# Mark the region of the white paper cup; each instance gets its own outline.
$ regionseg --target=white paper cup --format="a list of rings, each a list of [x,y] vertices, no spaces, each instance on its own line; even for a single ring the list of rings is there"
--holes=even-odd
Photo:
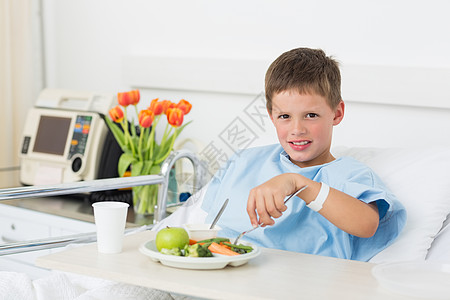
[[[124,233],[127,214],[129,204],[123,202],[111,201],[103,201],[92,204],[94,212],[94,216],[97,234],[97,244],[98,252],[103,253],[120,253],[122,250]]]

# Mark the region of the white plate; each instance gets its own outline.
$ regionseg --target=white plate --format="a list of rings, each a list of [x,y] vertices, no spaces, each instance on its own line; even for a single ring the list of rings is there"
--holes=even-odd
[[[389,263],[377,265],[372,269],[372,273],[382,286],[390,291],[409,296],[433,299],[450,299],[450,265],[442,264],[437,264],[425,262],[400,262],[398,263]]]
[[[172,267],[188,269],[222,269],[228,265],[236,267],[245,264],[251,259],[256,257],[260,254],[260,250],[258,247],[248,243],[244,243],[254,248],[253,251],[249,253],[233,256],[226,256],[213,254],[213,257],[188,257],[168,255],[161,253],[157,250],[154,239],[143,244],[139,247],[139,251],[143,254],[149,256],[152,260],[161,262],[161,264]]]

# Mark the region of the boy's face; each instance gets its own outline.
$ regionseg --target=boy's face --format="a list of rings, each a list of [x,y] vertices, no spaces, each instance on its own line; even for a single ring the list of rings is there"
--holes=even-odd
[[[344,114],[344,104],[342,100],[334,111],[328,104],[325,98],[316,94],[300,94],[295,91],[289,90],[274,95],[272,98],[272,113],[270,116],[276,129],[279,141],[293,163],[301,167],[305,167],[322,164],[330,162],[335,159],[330,152],[333,127],[342,121]]]

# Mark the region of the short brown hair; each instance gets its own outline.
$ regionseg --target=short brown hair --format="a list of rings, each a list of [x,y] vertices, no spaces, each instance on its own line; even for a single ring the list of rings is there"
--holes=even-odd
[[[331,108],[335,109],[341,100],[341,79],[338,62],[331,57],[327,57],[324,51],[320,49],[301,48],[297,48],[286,52],[281,55],[271,64],[266,73],[265,82],[265,94],[267,102],[266,105],[270,113],[272,112],[272,98],[275,94],[292,89],[297,91],[301,94],[310,93],[314,93],[322,96],[326,98]]]

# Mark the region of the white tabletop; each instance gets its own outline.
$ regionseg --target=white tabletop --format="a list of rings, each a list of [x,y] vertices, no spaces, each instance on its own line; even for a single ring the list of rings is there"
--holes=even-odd
[[[263,248],[261,255],[251,260],[245,265],[237,267],[228,266],[224,269],[214,270],[191,270],[168,267],[152,260],[138,251],[139,246],[145,242],[154,239],[156,232],[145,231],[126,236],[122,253],[116,254],[101,254],[97,252],[96,243],[59,252],[38,258],[36,264],[41,267],[91,276],[197,297],[216,299],[359,299],[409,299],[385,290],[381,287],[371,273],[374,264]]]

